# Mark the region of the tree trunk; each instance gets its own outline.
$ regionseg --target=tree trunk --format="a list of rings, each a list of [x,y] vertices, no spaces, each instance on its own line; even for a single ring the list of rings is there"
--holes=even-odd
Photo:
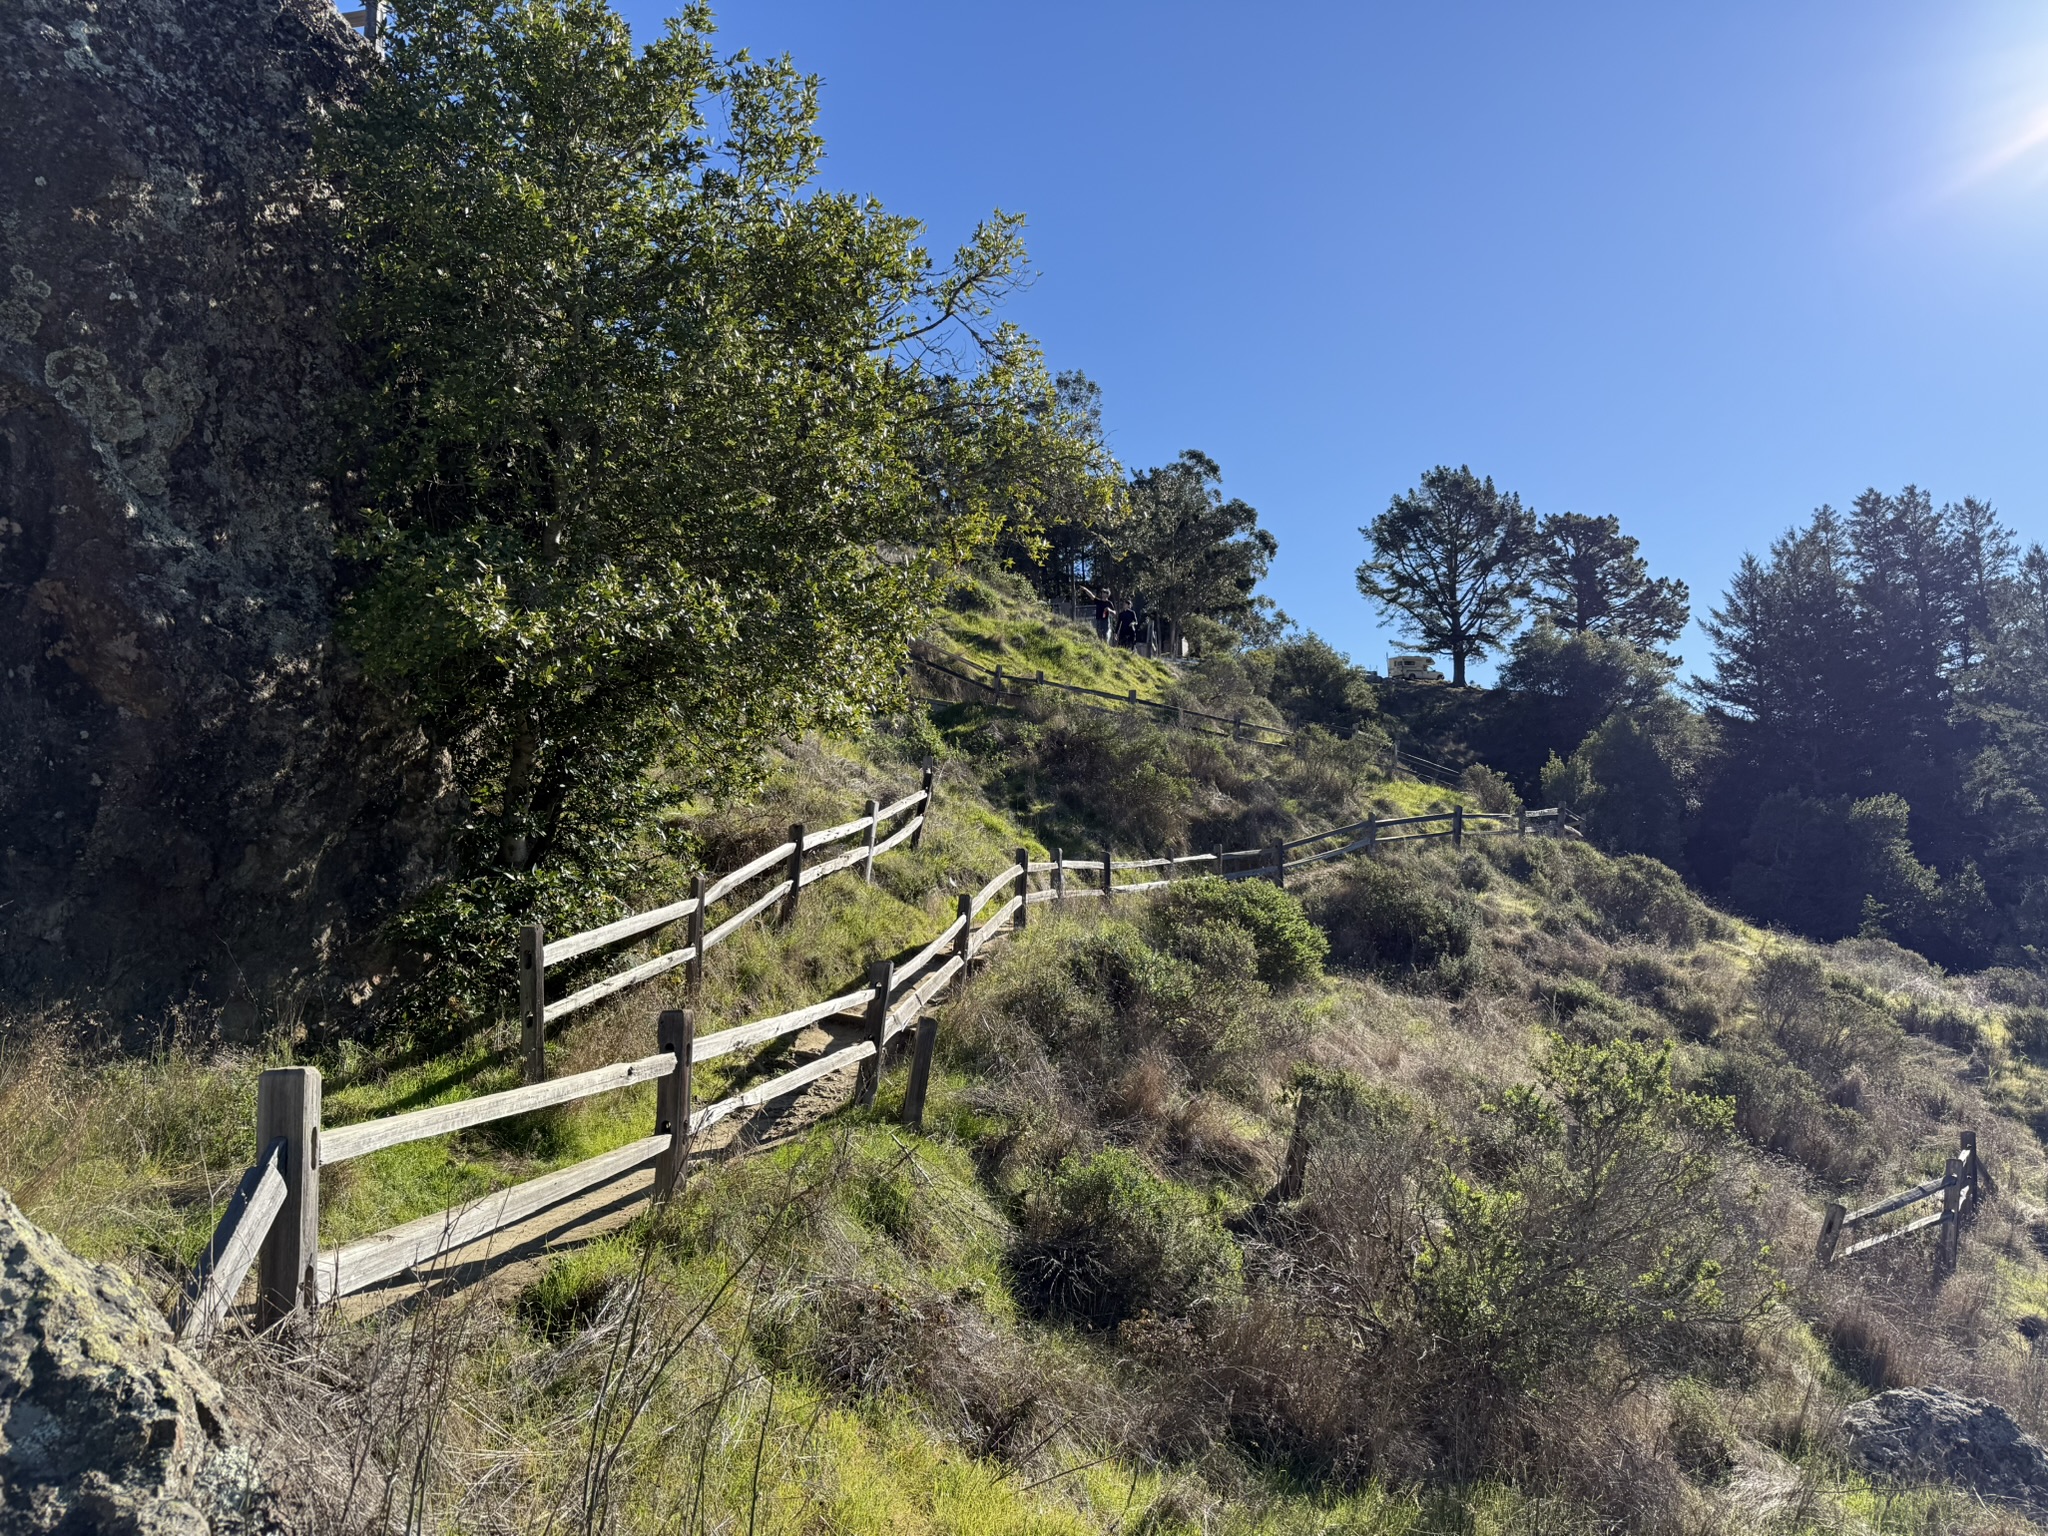
[[[530,819],[534,790],[534,778],[540,745],[538,724],[530,721],[521,727],[514,739],[502,797],[500,848],[500,861],[511,872],[523,872],[530,867],[532,858]]]

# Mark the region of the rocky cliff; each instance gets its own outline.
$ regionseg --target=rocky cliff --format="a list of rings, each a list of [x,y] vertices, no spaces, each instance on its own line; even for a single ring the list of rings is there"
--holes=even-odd
[[[231,1032],[250,1033],[363,994],[363,932],[425,873],[432,843],[419,810],[437,796],[434,769],[417,742],[381,721],[336,654],[332,428],[347,361],[332,319],[346,277],[323,230],[332,195],[308,171],[312,125],[355,87],[374,58],[323,0],[13,0],[0,10],[0,456],[0,992],[12,999],[89,998],[128,1016],[193,993],[222,1007]]]

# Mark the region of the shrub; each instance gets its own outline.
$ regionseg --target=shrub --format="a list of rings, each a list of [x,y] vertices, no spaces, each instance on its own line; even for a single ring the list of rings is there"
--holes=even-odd
[[[2005,1006],[2048,1007],[2048,978],[2038,972],[2009,967],[1994,967],[1980,973],[1975,979],[1977,985],[1991,1002]]]
[[[1346,879],[1320,896],[1315,915],[1330,938],[1332,953],[1342,962],[1387,974],[1425,970],[1469,954],[1477,923],[1469,898],[1434,887],[1417,863],[1399,858],[1362,861],[1347,873]]]
[[[1750,986],[1761,1023],[1774,1042],[1805,1071],[1824,1077],[1837,1077],[1854,1065],[1883,1066],[1895,1059],[1901,1040],[1897,1025],[1848,982],[1829,976],[1817,959],[1783,950],[1768,955],[1758,967]]]
[[[2007,1016],[2006,1033],[2009,1044],[2014,1051],[2037,1064],[2048,1064],[2048,1008],[2030,1007],[2018,1009]]]
[[[1734,1099],[1736,1130],[1753,1144],[1789,1157],[1837,1187],[1849,1187],[1865,1180],[1883,1159],[1872,1123],[1851,1109],[1826,1102],[1812,1078],[1775,1051],[1749,1050],[1726,1056],[1709,1079],[1710,1090]]]
[[[1898,1011],[1898,1023],[1908,1033],[1921,1036],[1958,1050],[1973,1051],[1983,1044],[1984,1030],[1976,1020],[1952,1006],[1927,1004],[1913,999]]]
[[[1477,800],[1481,810],[1487,813],[1512,815],[1521,809],[1523,803],[1510,782],[1505,776],[1482,764],[1473,764],[1464,770],[1461,779],[1462,788]]]
[[[1146,932],[1155,947],[1199,961],[1216,929],[1235,930],[1247,936],[1255,953],[1257,979],[1272,985],[1289,985],[1317,977],[1330,941],[1310,922],[1299,900],[1264,880],[1227,881],[1213,876],[1176,883],[1160,896],[1147,915]]]
[[[1019,1294],[1039,1311],[1105,1329],[1144,1312],[1183,1318],[1238,1292],[1241,1284],[1241,1254],[1204,1197],[1151,1172],[1137,1156],[1111,1147],[1086,1160],[1067,1158],[1049,1181],[1024,1199],[1012,1267]]]
[[[1416,1262],[1417,1297],[1430,1332],[1464,1360],[1482,1400],[1495,1382],[1532,1390],[1553,1367],[1579,1368],[1604,1346],[1651,1370],[1684,1370],[1734,1346],[1741,1326],[1764,1299],[1757,1253],[1736,1214],[1719,1196],[1713,1143],[1731,1124],[1727,1100],[1682,1089],[1672,1080],[1670,1051],[1624,1041],[1586,1046],[1555,1039],[1535,1086],[1516,1085],[1488,1107],[1471,1177],[1447,1173],[1437,1192],[1438,1213]]]
[[[1202,1076],[1215,1058],[1244,1050],[1256,1043],[1258,1028],[1253,1005],[1263,998],[1246,997],[1256,953],[1240,930],[1219,926],[1188,946],[1195,958],[1166,953],[1148,946],[1136,926],[1108,922],[1082,938],[1067,955],[1067,970],[1079,987],[1080,1028],[1117,1054],[1127,1056],[1163,1040],[1190,1070]]]
[[[1688,948],[1711,936],[1715,925],[1712,914],[1689,892],[1678,875],[1661,862],[1636,854],[1609,860],[1586,860],[1574,880],[1581,898],[1598,914],[1610,936],[1627,935],[1650,939],[1675,948]]]

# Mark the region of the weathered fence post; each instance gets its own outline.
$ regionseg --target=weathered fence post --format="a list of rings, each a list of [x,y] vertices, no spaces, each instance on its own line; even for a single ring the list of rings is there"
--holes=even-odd
[[[1281,889],[1285,889],[1285,847],[1282,841],[1276,840],[1272,850],[1272,882]]]
[[[922,767],[921,792],[923,799],[917,810],[918,819],[910,840],[910,846],[914,851],[921,848],[926,825],[932,809],[932,800],[935,776],[935,762],[928,758]]]
[[[971,941],[973,930],[973,896],[964,892],[958,899],[958,917],[962,924],[961,930],[955,941],[954,957],[961,961],[961,978],[964,982],[971,971],[972,961]]]
[[[651,1198],[658,1203],[668,1199],[685,1184],[688,1174],[693,1081],[694,1013],[692,1009],[662,1010],[657,1021],[658,1049],[675,1055],[676,1068],[657,1083],[656,1134],[669,1134],[670,1146],[656,1157]]]
[[[1102,850],[1102,882],[1101,887],[1106,899],[1113,898],[1114,892],[1112,850],[1106,845]]]
[[[1375,853],[1380,830],[1376,815],[1367,817],[1365,832],[1365,847],[1368,855]]]
[[[527,1083],[537,1083],[545,1079],[545,937],[543,925],[535,920],[521,929],[519,967],[524,1076]]]
[[[1464,838],[1464,810],[1462,806],[1454,806],[1452,814],[1451,837],[1454,848],[1461,848]]]
[[[1066,894],[1065,882],[1066,876],[1063,848],[1054,849],[1053,889],[1056,903],[1065,901]]]
[[[1138,699],[1135,687],[1128,690],[1127,696],[1129,706],[1134,712],[1138,707]]]
[[[1213,847],[1215,874],[1221,879],[1224,875],[1225,847],[1219,842]]]
[[[261,1247],[258,1262],[258,1328],[267,1327],[311,1302],[319,1236],[318,1137],[322,1100],[321,1076],[315,1067],[289,1067],[263,1071],[258,1082],[256,1140],[259,1155],[278,1139],[285,1143],[282,1167],[287,1192]]]
[[[905,1125],[916,1130],[922,1130],[937,1029],[936,1015],[928,1013],[918,1019],[910,1075],[906,1088],[901,1118]]]
[[[1966,1160],[1959,1154],[1948,1159],[1946,1166],[1943,1205],[1936,1250],[1935,1275],[1937,1282],[1953,1274],[1957,1261],[1966,1174]]]
[[[878,838],[880,801],[871,797],[864,805],[868,822],[862,871],[863,882],[872,886],[874,882],[874,865]]]
[[[999,664],[994,669],[993,674],[994,680],[993,695],[995,704],[1001,705],[1004,680],[1004,668]]]
[[[790,888],[778,916],[778,926],[786,926],[795,917],[802,888],[805,825],[797,822],[789,827],[788,839],[793,845],[785,872]]]
[[[691,952],[685,971],[687,997],[693,1008],[699,1004],[703,987],[704,967],[704,940],[706,929],[706,904],[705,895],[708,885],[705,876],[700,872],[692,878],[692,896],[695,904],[689,916],[687,942]]]
[[[1824,1264],[1832,1260],[1842,1232],[1844,1220],[1848,1214],[1846,1206],[1838,1202],[1831,1202],[1826,1209],[1816,1248],[1816,1259]]]
[[[894,981],[895,961],[884,959],[871,963],[868,981],[875,994],[869,1002],[867,1014],[868,1037],[874,1048],[874,1053],[859,1065],[853,1097],[855,1103],[863,1107],[872,1107],[876,1100],[882,1072],[888,1018]]]
[[[1241,716],[1235,716],[1232,721],[1232,733],[1231,738],[1234,742],[1242,739],[1243,720]]]
[[[1977,1134],[1973,1129],[1960,1132],[1959,1145],[1969,1154],[1971,1195],[1970,1210],[1974,1213],[1978,1200],[1996,1195],[1997,1191],[1990,1171],[1978,1150]]]
[[[1016,850],[1018,892],[1020,903],[1014,927],[1018,931],[1024,931],[1028,927],[1030,859],[1029,850],[1021,847]]]
[[[1525,807],[1518,806],[1516,810],[1516,834],[1518,838],[1527,838],[1527,812]]]

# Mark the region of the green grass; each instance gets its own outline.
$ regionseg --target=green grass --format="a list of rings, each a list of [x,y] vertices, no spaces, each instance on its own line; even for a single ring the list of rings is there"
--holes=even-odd
[[[1142,699],[1159,700],[1179,677],[1172,665],[1103,643],[1088,625],[1056,617],[1030,596],[1001,583],[966,578],[939,617],[937,641],[988,669],[1001,665],[1011,677],[1029,679],[1042,670],[1049,681],[1097,689],[1123,695],[1134,688]]]

